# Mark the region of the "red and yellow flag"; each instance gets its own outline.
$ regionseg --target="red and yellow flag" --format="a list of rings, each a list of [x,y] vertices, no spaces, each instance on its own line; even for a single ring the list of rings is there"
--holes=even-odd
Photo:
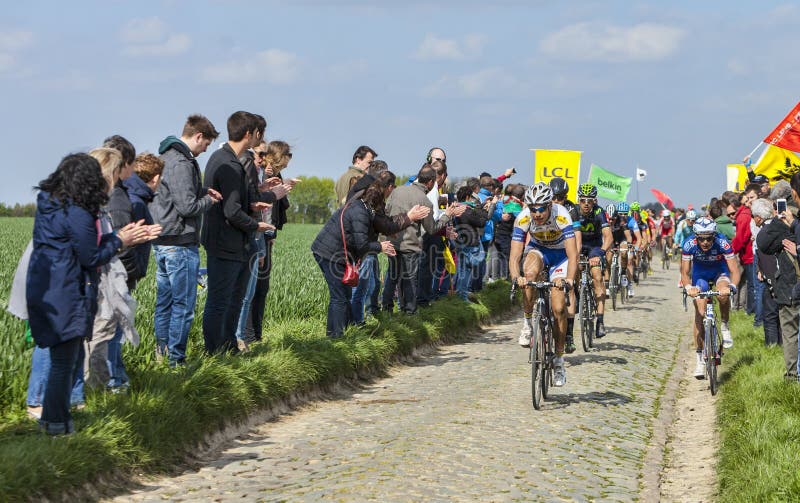
[[[800,152],[800,101],[778,125],[764,140],[765,143],[796,152]]]

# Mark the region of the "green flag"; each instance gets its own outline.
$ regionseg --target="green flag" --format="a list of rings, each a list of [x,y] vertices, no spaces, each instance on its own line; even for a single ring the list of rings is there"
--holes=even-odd
[[[588,182],[597,186],[599,197],[615,201],[625,201],[633,178],[627,177],[623,177],[610,172],[592,163]]]

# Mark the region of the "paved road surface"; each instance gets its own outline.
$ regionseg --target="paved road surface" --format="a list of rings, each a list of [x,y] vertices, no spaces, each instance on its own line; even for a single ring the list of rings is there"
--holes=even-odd
[[[338,500],[345,501],[554,501],[630,501],[638,498],[643,474],[643,459],[659,397],[676,357],[681,330],[689,326],[672,276],[659,273],[643,282],[631,304],[607,315],[608,336],[597,343],[596,352],[567,355],[567,386],[554,390],[540,412],[531,408],[530,371],[526,351],[515,345],[521,318],[494,326],[470,342],[443,347],[412,365],[393,368],[389,376],[343,396],[312,404],[261,426],[238,439],[200,469],[175,477],[143,482],[141,490],[116,498],[120,501]]]

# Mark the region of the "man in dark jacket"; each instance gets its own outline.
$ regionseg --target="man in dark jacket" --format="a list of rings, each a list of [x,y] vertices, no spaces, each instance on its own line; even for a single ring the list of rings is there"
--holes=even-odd
[[[252,207],[244,168],[238,158],[244,150],[251,148],[260,142],[267,123],[262,117],[240,110],[231,115],[227,123],[229,139],[220,149],[213,153],[206,166],[204,186],[221,193],[222,204],[211,207],[202,223],[201,242],[207,251],[208,289],[203,320],[203,332],[206,351],[211,354],[223,351],[237,351],[235,332],[249,273],[248,262],[252,252],[249,235],[257,231],[264,232],[275,227],[264,222],[258,222],[247,213],[252,209],[265,208],[264,203],[253,202]]]
[[[203,188],[201,174],[196,158],[203,153],[219,134],[210,121],[202,115],[192,115],[187,119],[180,138],[171,135],[161,142],[159,153],[164,165],[158,189],[148,207],[155,223],[163,225],[162,235],[153,243],[157,269],[157,292],[154,324],[157,355],[168,357],[171,365],[182,364],[185,359],[189,330],[193,321],[197,290],[197,280],[200,264],[199,243],[201,216],[213,205],[221,201],[221,196],[216,190]]]

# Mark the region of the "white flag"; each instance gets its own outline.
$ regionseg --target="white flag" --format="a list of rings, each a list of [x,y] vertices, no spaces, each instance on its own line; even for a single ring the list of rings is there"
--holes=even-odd
[[[644,181],[647,174],[645,170],[638,168],[637,167],[636,172],[637,181]]]

